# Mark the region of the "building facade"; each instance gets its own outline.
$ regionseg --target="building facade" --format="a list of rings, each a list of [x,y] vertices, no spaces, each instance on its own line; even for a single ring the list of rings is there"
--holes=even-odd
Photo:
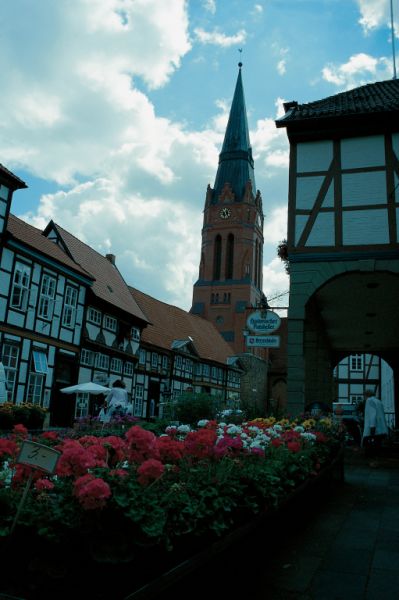
[[[43,232],[10,214],[12,194],[27,185],[0,165],[1,226],[0,245],[0,358],[6,373],[7,401],[14,403],[35,403],[49,410],[49,425],[60,427],[71,426],[76,418],[97,415],[103,398],[85,393],[64,394],[62,388],[91,381],[110,387],[117,378],[124,380],[135,416],[149,418],[162,415],[162,404],[188,391],[219,394],[227,406],[238,403],[240,394],[240,372],[230,348],[211,323],[129,288],[116,266],[116,258],[112,255],[103,256],[51,220]]]
[[[384,359],[394,371],[395,381],[396,413],[399,399],[399,365],[398,352],[399,316],[396,308],[399,291],[399,236],[398,232],[399,198],[399,80],[390,80],[367,85],[308,104],[286,103],[284,116],[276,121],[277,127],[286,127],[290,145],[289,199],[288,220],[288,256],[290,267],[290,295],[288,317],[288,406],[292,413],[301,412],[305,404],[321,400],[331,404],[334,399],[333,369],[345,356],[360,353],[374,354]]]
[[[132,295],[149,320],[148,326],[143,330],[135,381],[134,415],[141,413],[147,417],[163,416],[173,404],[184,394],[191,392],[197,394],[203,393],[213,396],[217,396],[225,407],[233,408],[239,406],[242,368],[238,360],[234,358],[232,349],[218,332],[212,323],[179,308],[160,301],[134,288],[130,288]]]

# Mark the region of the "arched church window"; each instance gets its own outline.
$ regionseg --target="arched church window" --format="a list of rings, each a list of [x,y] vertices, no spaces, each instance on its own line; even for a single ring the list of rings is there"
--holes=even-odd
[[[234,235],[230,233],[228,236],[227,240],[226,263],[226,268],[225,279],[233,279],[234,256]]]
[[[214,260],[213,279],[216,280],[220,280],[221,274],[221,256],[222,244],[222,240],[220,235],[217,235],[215,239],[214,250]]]

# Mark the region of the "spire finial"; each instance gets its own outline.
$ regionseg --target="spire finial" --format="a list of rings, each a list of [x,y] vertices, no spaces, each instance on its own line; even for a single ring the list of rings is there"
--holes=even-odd
[[[240,62],[238,63],[239,69],[240,67],[240,70],[243,65],[243,64],[240,59]],[[238,50],[240,54],[241,57],[241,55],[243,50],[244,49],[240,48]]]

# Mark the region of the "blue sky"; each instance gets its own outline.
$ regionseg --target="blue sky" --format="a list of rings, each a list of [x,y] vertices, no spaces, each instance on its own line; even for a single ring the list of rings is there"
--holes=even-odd
[[[24,180],[29,187],[15,194],[12,212],[41,229],[52,219],[100,252],[116,254],[117,265],[128,283],[159,299],[188,310],[191,304],[192,286],[198,275],[203,207],[207,183],[213,184],[238,70],[237,63],[243,61],[243,79],[257,185],[262,194],[265,216],[264,291],[269,298],[288,290],[288,280],[275,248],[285,235],[288,185],[288,145],[285,130],[275,128],[275,119],[282,114],[282,102],[292,100],[302,103],[317,100],[369,82],[393,78],[389,0],[73,0],[15,0],[0,3],[0,71],[2,75],[2,111],[0,117],[0,162]],[[398,36],[399,0],[394,0],[394,17]]]

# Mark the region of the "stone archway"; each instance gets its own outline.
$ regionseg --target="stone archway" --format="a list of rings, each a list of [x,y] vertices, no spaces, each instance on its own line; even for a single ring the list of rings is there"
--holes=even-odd
[[[399,289],[399,261],[367,259],[356,261],[334,261],[295,263],[290,264],[291,276],[290,305],[288,315],[288,407],[291,412],[299,413],[307,403],[320,400],[331,402],[334,394],[332,371],[334,365],[346,354],[353,352],[370,352],[381,355],[395,372],[395,408],[398,415],[399,381],[399,313],[398,309]]]

